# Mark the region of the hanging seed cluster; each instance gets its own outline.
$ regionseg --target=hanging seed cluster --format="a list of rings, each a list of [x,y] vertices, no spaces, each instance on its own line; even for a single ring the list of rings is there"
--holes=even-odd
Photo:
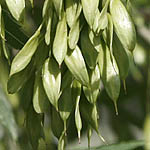
[[[101,80],[109,96],[114,102],[117,114],[117,101],[120,91],[121,80],[125,84],[125,80],[128,74],[129,64],[128,53],[134,50],[136,42],[136,35],[134,25],[126,7],[120,0],[45,0],[42,13],[43,21],[35,33],[27,42],[15,57],[12,62],[8,83],[8,92],[12,94],[19,91],[25,84],[31,80],[31,76],[35,77],[34,83],[32,104],[34,109],[30,109],[27,115],[26,121],[26,125],[30,133],[33,147],[37,150],[37,145],[35,144],[43,134],[41,122],[42,119],[40,114],[46,113],[48,109],[51,109],[51,127],[54,134],[58,139],[58,149],[63,150],[65,145],[65,138],[67,135],[67,127],[68,119],[71,113],[74,113],[76,126],[79,140],[82,127],[82,117],[86,120],[89,126],[88,129],[88,137],[89,141],[92,134],[92,130],[94,129],[100,138],[104,141],[98,129],[98,115],[96,102],[100,91],[100,82]],[[19,21],[22,15],[25,4],[24,0],[13,1],[9,0],[5,0],[8,7],[13,17]],[[8,55],[5,49],[5,44],[4,25],[1,13],[1,6],[0,9],[0,24],[1,46],[7,59]],[[30,0],[32,4],[32,6],[34,1]]]

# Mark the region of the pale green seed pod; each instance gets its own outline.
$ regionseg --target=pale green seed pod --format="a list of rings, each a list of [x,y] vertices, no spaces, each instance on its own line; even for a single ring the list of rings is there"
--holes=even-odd
[[[68,51],[68,52],[65,58],[65,63],[70,71],[77,80],[82,84],[86,86],[89,86],[89,78],[87,70],[84,59],[80,50],[78,46],[76,46],[76,47],[73,51],[69,50]]]
[[[60,97],[59,102],[58,109],[61,117],[64,123],[64,130],[66,133],[67,127],[67,121],[71,113],[73,106],[72,96],[71,89],[71,85],[70,85],[66,87],[63,91]]]
[[[65,13],[63,11],[63,15],[61,20],[58,21],[60,22],[58,22],[55,36],[53,44],[53,54],[55,58],[59,65],[61,65],[66,55],[67,51],[67,26]]]
[[[85,29],[84,27],[81,33],[81,50],[85,59],[85,60],[87,64],[90,69],[94,69],[96,65],[98,56],[98,53],[91,42],[88,35],[88,28],[85,27]]]
[[[93,130],[89,124],[88,127],[87,133],[88,141],[88,148],[92,147],[91,146],[91,142],[90,144],[91,141],[91,137],[93,132]]]
[[[59,111],[58,113],[54,107],[52,107],[51,110],[51,123],[50,121],[51,125],[51,128],[53,133],[56,138],[57,136],[57,139],[59,139],[63,131],[64,127],[63,122],[60,116]]]
[[[54,59],[52,58],[47,58],[43,66],[42,75],[43,85],[46,93],[49,99],[49,100],[54,107],[55,107],[57,111],[58,109],[58,101],[60,94],[61,78],[61,73],[58,65]]]
[[[85,0],[81,0],[83,8],[83,12],[87,22],[89,25],[92,30],[92,28],[95,18],[96,12],[97,8],[98,10],[99,0],[87,0],[89,1]]]
[[[81,109],[81,113],[83,117],[90,126],[94,129],[101,140],[105,143],[105,141],[103,137],[102,137],[98,128],[98,114],[96,104],[93,104],[95,105],[89,103],[83,96],[82,98],[80,107]]]
[[[55,8],[55,10],[59,19],[60,21],[62,17],[63,4],[63,0],[52,0]]]
[[[119,69],[120,78],[123,80],[125,80],[128,74],[129,70],[129,59],[125,49],[124,48],[118,38],[117,35],[114,35],[113,46],[113,53]]]
[[[108,7],[109,3],[110,0],[107,0],[101,12],[99,12],[99,9],[97,9],[96,14],[95,21],[94,19],[93,29],[96,34],[100,34],[100,31],[106,28],[108,23],[107,12]]]
[[[34,86],[33,95],[33,104],[34,110],[38,113],[42,113],[47,112],[50,106],[49,103],[48,99],[44,90],[42,82],[42,78],[41,71],[40,71],[36,73],[35,78]]]
[[[81,132],[80,134],[82,127],[82,122],[80,113],[80,109],[79,105],[80,101],[81,89],[81,84],[76,80],[73,81],[72,90],[72,97],[74,102],[75,100],[75,122],[78,134],[79,144],[80,142],[80,136]]]
[[[69,32],[69,36],[68,43],[70,49],[75,49],[76,46],[78,42],[80,33],[80,21],[78,18],[74,23]]]
[[[99,94],[100,86],[100,73],[98,65],[96,65],[96,66],[93,71],[92,69],[89,74],[90,78],[90,88],[84,87],[83,88],[84,93],[87,99],[90,103],[95,104],[97,100]]]
[[[136,42],[136,33],[134,25],[132,20],[125,7],[120,0],[111,0],[110,3],[110,11],[115,28],[115,31],[117,35],[124,47],[128,50],[132,52],[134,50]]]
[[[45,40],[45,41],[48,46],[50,43],[51,27],[53,16],[53,8],[52,1],[50,0],[46,0],[44,3],[43,9],[43,13],[42,16],[43,14],[43,19],[45,23],[46,27]]]
[[[112,62],[109,48],[108,47],[105,43],[106,42],[102,41],[102,48],[100,52],[99,53],[99,57],[98,62],[101,75],[102,80],[105,88],[109,96],[113,101],[115,106],[116,112],[116,114],[118,114],[117,105],[117,100],[119,96],[120,92],[120,80],[118,67],[116,62],[114,58],[115,57],[111,57],[113,58],[113,62]]]
[[[66,10],[66,17],[67,23],[71,29],[73,25],[74,25],[78,18],[81,12],[82,8],[81,2],[78,0],[65,0]]]
[[[58,144],[58,150],[64,150],[65,146],[65,131],[63,131],[59,139]]]

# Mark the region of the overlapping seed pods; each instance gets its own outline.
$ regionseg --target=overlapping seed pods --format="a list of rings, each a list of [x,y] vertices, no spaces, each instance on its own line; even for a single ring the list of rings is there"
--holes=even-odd
[[[135,27],[129,14],[121,0],[103,0],[102,2],[98,0],[45,0],[42,13],[43,21],[39,27],[22,48],[15,57],[11,63],[11,68],[7,88],[9,93],[13,93],[17,92],[28,82],[34,77],[33,100],[27,114],[27,120],[26,125],[30,132],[32,146],[35,142],[35,150],[41,137],[41,116],[50,110],[51,128],[53,133],[58,139],[58,150],[64,150],[66,142],[67,131],[69,124],[69,119],[72,115],[70,114],[74,113],[75,119],[74,123],[77,129],[79,141],[81,136],[82,124],[83,118],[89,126],[88,131],[89,147],[90,145],[90,139],[92,134],[92,130],[95,130],[99,137],[105,142],[98,129],[98,109],[97,101],[100,91],[100,83],[103,83],[104,87],[110,98],[114,103],[118,115],[117,102],[120,92],[120,80],[126,81],[125,80],[128,74],[129,66],[129,61],[127,53],[128,50],[132,52],[136,43],[136,38]],[[5,0],[12,15],[16,20],[20,21],[23,12],[25,0],[18,0],[19,3],[11,2],[13,0]],[[0,52],[4,54],[7,59],[8,57],[5,40],[5,32],[1,6],[0,7]],[[34,120],[38,122],[39,131],[36,130],[36,133],[32,132]],[[34,1],[30,0],[32,5]]]

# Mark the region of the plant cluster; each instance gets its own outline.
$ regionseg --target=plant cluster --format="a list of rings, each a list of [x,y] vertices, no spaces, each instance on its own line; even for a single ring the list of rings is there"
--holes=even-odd
[[[34,80],[33,97],[26,116],[26,127],[30,135],[32,144],[35,150],[38,146],[38,140],[42,137],[44,137],[42,124],[44,114],[50,109],[51,126],[53,133],[58,139],[58,149],[63,150],[65,145],[65,139],[67,135],[67,125],[69,125],[69,118],[71,113],[74,113],[76,126],[79,140],[80,140],[80,133],[82,129],[82,118],[88,123],[88,137],[90,143],[90,139],[93,128],[101,139],[105,142],[98,129],[98,114],[97,101],[101,88],[101,80],[107,93],[114,103],[117,115],[118,114],[117,105],[117,101],[120,91],[121,82],[122,80],[125,88],[125,80],[128,74],[129,68],[129,57],[134,49],[136,42],[136,34],[134,25],[131,17],[129,13],[130,9],[129,5],[130,1],[128,0],[126,4],[123,4],[121,0],[66,0],[45,0],[42,14],[43,20],[34,34],[32,35],[10,63],[11,67],[7,87],[8,92],[12,94],[17,92],[28,83]],[[19,22],[21,22],[23,17],[25,6],[25,0],[5,0],[9,10],[13,17]],[[5,39],[5,24],[2,11],[3,3],[0,6],[0,55],[4,55],[9,61],[9,56]],[[30,0],[32,5],[34,1]]]

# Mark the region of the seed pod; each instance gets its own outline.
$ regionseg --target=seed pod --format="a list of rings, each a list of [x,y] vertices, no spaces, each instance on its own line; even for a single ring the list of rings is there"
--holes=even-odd
[[[66,8],[66,17],[67,23],[71,29],[73,25],[74,25],[78,18],[81,12],[82,8],[81,2],[78,0],[65,0]]]
[[[23,12],[24,12],[25,6],[25,0],[16,0],[18,1],[10,0],[6,0],[6,3],[13,17],[18,21],[20,20]]]
[[[33,36],[30,38],[24,46],[15,57],[12,62],[10,73],[10,77],[11,76],[23,70],[30,62],[38,46],[39,42],[39,38],[41,26],[40,26]]]
[[[107,11],[109,3],[110,0],[107,0],[101,12],[99,12],[98,8],[97,10],[96,17],[93,25],[93,29],[96,34],[99,34],[100,32],[100,30],[102,30],[106,28],[108,23],[107,15]]]
[[[86,86],[90,85],[89,84],[89,78],[88,74],[84,60],[84,59],[80,50],[78,46],[75,46],[77,47],[73,50],[74,51],[68,50],[68,52],[65,58],[65,63],[70,71],[77,80],[82,84]]]
[[[62,91],[69,86],[70,86],[73,80],[73,77],[69,70],[67,70],[64,75],[62,79],[61,90]]]
[[[89,124],[88,127],[87,133],[88,141],[88,148],[92,147],[90,146],[91,144],[90,145],[91,139],[91,135],[92,137],[93,130]]]
[[[100,135],[100,133],[98,129],[98,123],[97,116],[98,116],[97,112],[97,108],[95,104],[94,105],[89,103],[84,97],[82,97],[81,104],[80,109],[81,107],[81,112],[82,116],[86,121],[96,132],[102,141],[105,143],[105,142],[104,138]]]
[[[28,66],[23,70],[17,73],[10,76],[7,83],[7,90],[9,94],[12,94],[18,92],[25,84],[29,79],[31,76],[34,70],[33,64],[31,61]]]
[[[114,35],[113,48],[113,54],[116,60],[119,70],[120,78],[123,80],[125,80],[128,74],[129,70],[129,59],[125,49],[124,48],[116,35]]]
[[[96,51],[99,52],[101,48],[101,47],[100,44],[101,46],[100,35],[93,34],[95,33],[91,30],[89,30],[89,38]]]
[[[98,53],[95,49],[90,40],[88,34],[88,29],[86,28],[85,27],[81,33],[81,49],[86,62],[89,68],[91,69],[95,68],[97,61]]]
[[[61,78],[61,73],[58,65],[53,58],[49,58],[45,61],[45,65],[44,63],[42,73],[43,84],[45,91],[51,103],[56,109],[57,111],[58,109],[58,101],[60,94]]]
[[[136,42],[136,34],[134,25],[132,20],[126,9],[120,0],[111,0],[110,3],[110,11],[115,28],[115,31],[118,37],[125,48],[132,52],[134,50]],[[116,15],[117,14],[119,15]]]
[[[33,148],[33,149],[37,149],[38,147],[38,143],[39,139],[44,138],[44,133],[43,128],[41,124],[42,120],[42,116],[36,113],[35,112],[31,106],[27,113],[26,120],[26,127],[28,131],[28,137],[30,141]]]
[[[59,110],[58,108],[61,117],[64,123],[64,130],[66,133],[66,128],[67,120],[69,117],[73,107],[73,104],[71,90],[71,85],[70,85],[64,89],[61,96],[60,95],[59,104]]]
[[[145,150],[149,150],[150,148],[150,114],[147,114],[144,125],[144,131],[145,145]]]
[[[110,52],[107,46],[104,42],[103,40],[102,44],[102,48],[100,52],[99,53],[99,60],[98,58],[99,67],[101,75],[102,80],[105,88],[109,96],[113,101],[115,106],[116,112],[116,114],[118,114],[117,107],[117,100],[119,96],[120,90],[120,84],[119,71],[115,60],[113,56],[113,65],[111,59]]]
[[[50,44],[51,42],[50,47],[52,51],[53,49],[53,44],[55,37],[57,27],[59,19],[58,20],[57,15],[55,11],[53,11],[53,14],[51,27],[51,31]]]
[[[113,23],[111,15],[108,13],[107,12],[108,21],[108,25],[106,29],[106,33],[107,31],[106,35],[107,33],[106,37],[107,35],[106,40],[110,50],[111,56],[112,61],[113,59],[112,60],[113,54],[112,50],[113,38],[113,31],[114,27],[113,29]]]
[[[1,13],[0,20],[0,38],[2,46],[2,49],[5,57],[9,62],[10,60],[9,61],[10,55],[10,51],[9,53],[7,46],[6,48],[6,44],[5,40],[6,42],[5,35],[5,27],[4,20],[2,15]]]
[[[58,146],[58,150],[64,150],[65,144],[65,131],[63,131],[60,138],[59,137]]]
[[[76,80],[73,81],[72,90],[72,97],[74,102],[75,100],[75,122],[78,133],[78,134],[79,144],[80,142],[80,134],[82,127],[82,122],[80,112],[79,105],[80,101],[81,89],[81,84]]]
[[[68,42],[70,50],[71,49],[75,49],[76,46],[78,42],[80,33],[80,23],[79,19],[75,21],[69,32],[69,37]]]
[[[90,103],[94,104],[96,103],[100,88],[100,72],[97,64],[96,66],[90,73],[90,88],[84,87],[83,88],[84,93],[87,99]]]
[[[57,11],[57,15],[59,18],[60,21],[62,17],[63,1],[63,0],[52,0],[55,8],[56,13]]]
[[[34,86],[33,97],[33,104],[34,110],[38,113],[43,113],[47,111],[49,107],[49,102],[43,87],[42,80],[41,71],[40,71],[36,73]]]
[[[45,22],[46,27],[45,40],[46,44],[49,45],[50,43],[51,28],[52,20],[53,12],[52,1],[51,0],[47,0],[44,2],[43,11],[43,18]]]
[[[40,70],[42,67],[46,59],[50,52],[49,53],[50,49],[49,46],[47,46],[44,40],[38,45],[38,46],[36,51],[34,55],[34,63],[36,67],[36,70]]]
[[[51,125],[51,128],[53,133],[56,138],[57,136],[57,139],[59,139],[63,131],[64,126],[63,128],[63,122],[60,116],[59,111],[58,113],[54,107],[52,107],[51,112],[51,123],[50,121]]]
[[[87,22],[89,25],[92,30],[92,28],[95,18],[97,9],[99,4],[99,0],[93,0],[95,1],[91,0],[86,1],[88,0],[81,0],[83,8],[83,12]]]
[[[66,55],[67,51],[67,27],[65,14],[63,12],[63,15],[62,20],[59,21],[57,25],[56,34],[54,39],[53,48],[53,52],[54,56],[60,66],[63,61]]]

